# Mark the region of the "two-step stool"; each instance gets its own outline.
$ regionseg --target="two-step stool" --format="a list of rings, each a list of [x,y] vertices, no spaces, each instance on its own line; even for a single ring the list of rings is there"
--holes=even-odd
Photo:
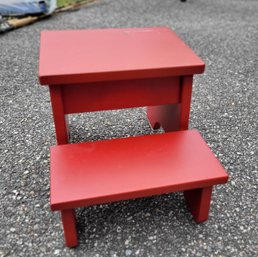
[[[58,145],[51,147],[50,165],[51,209],[61,211],[65,237],[67,246],[77,246],[75,208],[103,203],[178,191],[183,191],[186,202],[196,222],[207,221],[213,185],[227,183],[228,176],[197,130],[188,130],[193,75],[204,71],[204,63],[167,27],[150,28],[103,29],[96,30],[52,31],[42,32],[41,37],[39,71],[39,79],[42,85],[49,85],[51,101]],[[161,134],[74,144],[69,143],[66,115],[75,113],[135,107],[147,106],[147,116],[153,128],[163,127],[165,133]]]

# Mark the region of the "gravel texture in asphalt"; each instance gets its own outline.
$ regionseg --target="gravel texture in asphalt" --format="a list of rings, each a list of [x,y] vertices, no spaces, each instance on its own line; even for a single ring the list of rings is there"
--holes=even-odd
[[[0,167],[1,171],[0,182],[0,256],[163,256],[258,256],[258,208],[257,137],[258,89],[258,2],[250,0],[216,0],[189,0],[185,3],[175,0],[149,1],[102,0],[93,5],[75,12],[64,13],[23,28],[0,36]],[[181,193],[171,194],[89,207],[77,210],[79,246],[73,250],[64,246],[63,235],[59,214],[50,212],[49,201],[49,145],[56,144],[49,96],[47,88],[40,86],[37,77],[39,37],[41,30],[102,28],[111,27],[143,27],[145,26],[169,26],[206,62],[206,70],[204,74],[195,76],[192,102],[190,127],[198,129],[230,175],[230,181],[225,185],[216,186],[214,190],[209,220],[201,224],[196,224],[187,210]],[[148,124],[144,108],[121,110],[75,115],[70,117],[72,142],[95,140],[153,133]]]

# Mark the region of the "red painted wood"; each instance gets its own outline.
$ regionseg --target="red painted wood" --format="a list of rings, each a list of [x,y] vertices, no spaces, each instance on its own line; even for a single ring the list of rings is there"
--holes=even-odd
[[[147,107],[147,116],[150,123],[153,129],[158,129],[161,125],[165,132],[167,132],[180,130],[184,130],[188,129],[190,109],[192,89],[193,76],[185,76],[181,77],[180,86],[180,95],[179,104],[170,104],[155,106],[151,106]]]
[[[185,201],[191,212],[195,221],[198,222],[202,222],[207,220],[208,218],[210,206],[211,197],[212,193],[212,187],[204,187],[206,188],[201,188],[184,191]]]
[[[62,87],[58,85],[54,85],[49,87],[50,91],[50,96],[54,121],[55,127],[57,144],[64,144],[68,143],[69,138],[68,135],[69,131],[68,130],[68,123],[65,115],[63,103],[62,91]]]
[[[124,80],[142,78],[165,77],[197,74],[204,71],[204,63],[171,29],[164,27],[155,27],[151,28],[124,28],[87,30],[57,31],[45,31],[41,33],[39,67],[39,77],[40,83],[44,85],[82,83],[97,81],[105,81]]]
[[[76,225],[76,221],[75,210],[73,209],[68,209],[66,210],[62,210],[61,212],[61,216],[63,225],[65,240],[67,246],[70,247],[74,247],[78,245],[77,236]]]
[[[179,77],[171,77],[167,78],[161,78],[134,80],[90,83],[86,84],[68,85],[62,85],[63,94],[64,112],[67,114],[74,113],[117,109],[134,107],[138,107],[163,103],[178,103],[180,95],[180,86]]]
[[[192,92],[192,88],[193,76],[184,76],[182,79],[181,91],[180,108],[180,119],[179,123],[180,130],[184,130],[188,129],[190,112],[191,98]]]
[[[209,187],[216,184],[226,183],[228,176],[219,162],[204,141],[198,131],[195,130],[191,131],[184,131],[128,138],[58,146],[51,147],[51,210],[69,209],[84,206],[153,195],[177,191],[183,191],[198,188]]]
[[[163,130],[166,132],[176,131],[179,130],[179,123],[180,111],[179,104],[169,104],[165,105],[153,106],[148,106],[147,109],[147,116],[150,124],[153,129],[158,129],[162,126]]]

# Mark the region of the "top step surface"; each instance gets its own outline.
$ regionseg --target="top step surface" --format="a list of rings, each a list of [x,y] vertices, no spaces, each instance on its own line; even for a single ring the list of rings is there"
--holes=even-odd
[[[173,76],[190,75],[204,72],[204,63],[172,30],[166,27],[151,27],[149,28],[123,28],[80,30],[50,31],[45,31],[41,32],[39,63],[39,79],[41,84],[45,85],[83,83],[97,81],[122,80],[144,78]]]

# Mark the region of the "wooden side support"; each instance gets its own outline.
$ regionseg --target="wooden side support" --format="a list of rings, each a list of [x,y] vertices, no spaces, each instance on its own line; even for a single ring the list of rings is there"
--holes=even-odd
[[[186,203],[192,214],[195,221],[198,222],[202,222],[207,220],[208,218],[210,206],[211,197],[212,193],[212,185],[211,187],[195,189],[184,191],[184,195]]]
[[[57,144],[67,144],[69,140],[69,132],[68,127],[67,116],[65,115],[63,102],[62,91],[62,87],[59,85],[51,85],[50,87],[49,85],[50,93],[51,104],[52,108],[54,121],[55,127]]]
[[[171,104],[156,106],[151,106],[147,107],[147,116],[149,120],[150,124],[153,129],[158,129],[161,125],[165,132],[180,130],[184,130],[188,129],[190,109],[191,99],[193,75],[187,76],[181,77],[180,90],[179,104]]]
[[[61,216],[63,225],[65,241],[67,246],[70,247],[74,247],[78,245],[77,237],[76,224],[76,219],[75,210],[73,209],[68,209],[66,210],[62,210],[61,212]]]
[[[180,112],[179,108],[179,104],[166,104],[168,105],[152,106],[148,106],[147,109],[147,116],[150,124],[153,129],[158,129],[162,126],[165,132],[175,131],[179,130],[179,116]]]
[[[192,90],[193,76],[185,76],[183,77],[182,78],[181,86],[180,105],[180,119],[179,124],[180,130],[188,130],[190,111],[191,100]]]

